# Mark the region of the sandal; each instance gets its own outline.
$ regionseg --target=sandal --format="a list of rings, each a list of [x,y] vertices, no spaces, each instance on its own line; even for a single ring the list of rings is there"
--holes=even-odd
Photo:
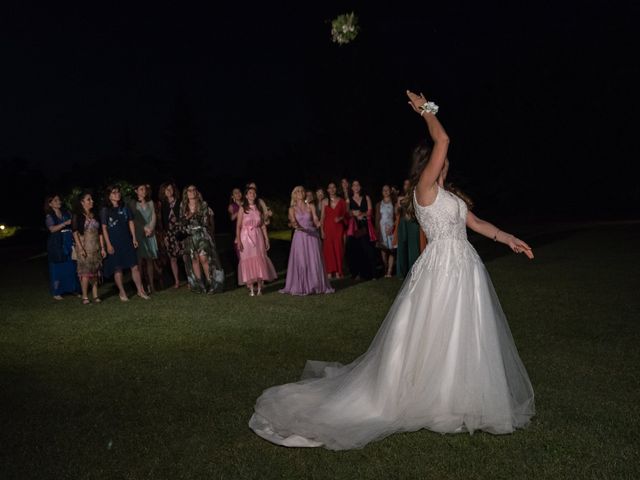
[[[95,297],[93,300],[94,303],[101,303],[102,301],[100,297]]]
[[[141,291],[137,293],[138,294],[136,295],[145,300],[149,300],[151,298],[143,291]]]
[[[130,300],[129,299],[126,294],[124,295],[119,295],[119,297],[122,302],[126,302]]]
[[[82,300],[82,304],[85,305],[89,305],[91,303],[89,299],[90,298],[83,297]]]

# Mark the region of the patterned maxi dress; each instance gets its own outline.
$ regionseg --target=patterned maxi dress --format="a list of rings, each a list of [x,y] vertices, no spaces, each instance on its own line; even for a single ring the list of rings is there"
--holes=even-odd
[[[214,227],[213,220],[213,212],[208,206],[206,202],[202,202],[198,211],[189,217],[181,215],[181,229],[187,236],[183,242],[183,247],[185,268],[190,289],[195,292],[219,293],[223,291],[225,275],[217,251],[213,234]],[[201,280],[196,277],[191,260],[198,260],[203,256],[207,257],[210,275],[209,285],[205,285],[206,279],[203,271]]]
[[[101,227],[100,222],[96,219],[83,216],[84,224],[84,229],[83,233],[79,233],[80,241],[80,245],[75,245],[75,254],[77,261],[77,273],[80,278],[88,278],[93,280],[99,277],[102,264],[102,258],[100,248],[100,231]],[[82,255],[86,251],[86,256]]]

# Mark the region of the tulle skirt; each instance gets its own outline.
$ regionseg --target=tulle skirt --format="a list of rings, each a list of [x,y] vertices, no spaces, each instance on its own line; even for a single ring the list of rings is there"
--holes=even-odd
[[[308,361],[300,381],[270,388],[259,397],[249,425],[260,436],[276,444],[299,447],[323,446],[335,450],[358,448],[396,432],[412,431],[424,428],[443,433],[473,432],[480,429],[495,434],[506,434],[526,425],[535,412],[533,390],[527,373],[520,359],[505,317],[486,269],[472,246],[465,240],[448,239],[430,243],[414,265],[367,352],[348,365],[329,362]]]

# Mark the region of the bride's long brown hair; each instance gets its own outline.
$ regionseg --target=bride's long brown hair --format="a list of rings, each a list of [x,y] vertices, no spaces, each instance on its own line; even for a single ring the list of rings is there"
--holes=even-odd
[[[429,143],[424,142],[417,146],[412,153],[412,166],[410,170],[409,179],[410,184],[409,188],[401,202],[401,206],[408,217],[412,219],[416,218],[413,199],[415,190],[421,175],[431,159],[432,147]],[[446,183],[444,188],[460,198],[466,203],[469,210],[473,208],[473,203],[469,196],[450,183]]]

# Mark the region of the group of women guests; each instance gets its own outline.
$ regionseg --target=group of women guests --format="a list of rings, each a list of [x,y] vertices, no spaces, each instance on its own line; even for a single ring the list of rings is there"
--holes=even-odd
[[[380,200],[374,204],[370,196],[365,193],[358,179],[350,182],[343,177],[339,189],[336,183],[329,183],[326,189],[308,190],[296,186],[292,194],[292,207],[289,213],[290,224],[294,230],[294,239],[302,232],[312,236],[309,232],[310,228],[317,227],[322,246],[322,255],[324,263],[324,271],[329,278],[342,278],[345,272],[344,263],[352,277],[365,280],[375,278],[378,263],[382,263],[385,277],[392,277],[394,270],[398,276],[404,277],[426,245],[426,241],[416,222],[408,216],[403,207],[402,201],[410,183],[405,181],[402,194],[394,187],[386,184],[382,187]],[[304,210],[303,201],[313,215],[302,220],[298,218]],[[312,263],[310,255],[306,263]]]
[[[382,186],[381,199],[374,207],[370,196],[364,192],[359,181],[342,179],[339,190],[336,183],[328,183],[327,189],[307,190],[301,186],[295,186],[292,192],[288,214],[289,225],[293,232],[285,286],[280,292],[295,295],[333,293],[330,278],[342,278],[345,271],[344,262],[351,276],[357,279],[371,279],[375,277],[379,251],[385,277],[391,277],[395,266],[398,275],[404,278],[426,244],[417,223],[407,215],[402,206],[403,195],[398,195],[398,190],[388,185]],[[240,283],[247,285],[250,295],[261,294],[263,282],[275,278],[267,252],[269,245],[266,226],[272,213],[263,200],[257,198],[254,183],[244,193],[239,189],[233,189],[228,210],[231,220],[236,222],[236,243],[240,264],[239,273]],[[258,238],[251,242],[251,262],[242,255],[247,243],[242,232],[246,237],[250,231]],[[410,187],[407,180],[403,186],[403,193]],[[248,230],[246,222],[251,222],[252,230]]]
[[[179,258],[183,260],[188,286],[194,292],[215,293],[223,291],[225,276],[215,242],[213,212],[195,185],[189,185],[181,195],[174,183],[161,184],[157,202],[151,201],[151,190],[148,184],[135,185],[134,198],[126,204],[118,184],[106,187],[100,207],[89,190],[79,194],[73,213],[63,209],[60,195],[48,196],[45,201],[46,225],[49,231],[48,250],[51,295],[58,300],[66,293],[79,293],[84,304],[99,303],[98,284],[103,277],[113,278],[120,300],[129,301],[123,282],[123,274],[129,271],[139,297],[146,300],[155,290],[155,280],[165,267],[171,272],[174,289],[180,286]],[[383,186],[381,200],[374,206],[370,197],[363,191],[359,181],[343,179],[339,189],[336,183],[329,183],[326,190],[309,191],[300,186],[293,188],[288,216],[292,239],[285,286],[280,292],[295,295],[333,293],[330,278],[343,278],[345,271],[344,262],[353,278],[370,279],[375,277],[378,248],[386,277],[391,277],[395,263],[397,275],[404,276],[420,252],[419,227],[402,213],[400,197],[392,186]],[[248,183],[244,190],[234,189],[228,207],[229,219],[235,223],[234,248],[238,263],[238,283],[246,286],[250,296],[262,295],[265,282],[276,280],[277,274],[268,254],[270,244],[267,229],[273,213],[258,193],[255,183]]]
[[[123,281],[123,274],[129,270],[136,289],[136,295],[145,300],[155,291],[155,277],[164,263],[169,264],[176,289],[180,286],[178,258],[183,258],[187,280],[192,291],[211,293],[223,291],[224,275],[215,245],[213,226],[213,212],[194,185],[187,186],[181,198],[174,183],[161,184],[158,202],[152,202],[150,185],[140,184],[134,187],[135,198],[126,204],[119,186],[111,185],[106,188],[101,206],[97,207],[93,194],[89,191],[82,192],[77,199],[73,214],[63,209],[60,195],[51,195],[45,199],[45,223],[49,231],[47,246],[50,277],[50,291],[54,299],[61,300],[66,293],[80,293],[83,304],[99,303],[98,284],[102,277],[113,278],[121,301],[129,300]]]

